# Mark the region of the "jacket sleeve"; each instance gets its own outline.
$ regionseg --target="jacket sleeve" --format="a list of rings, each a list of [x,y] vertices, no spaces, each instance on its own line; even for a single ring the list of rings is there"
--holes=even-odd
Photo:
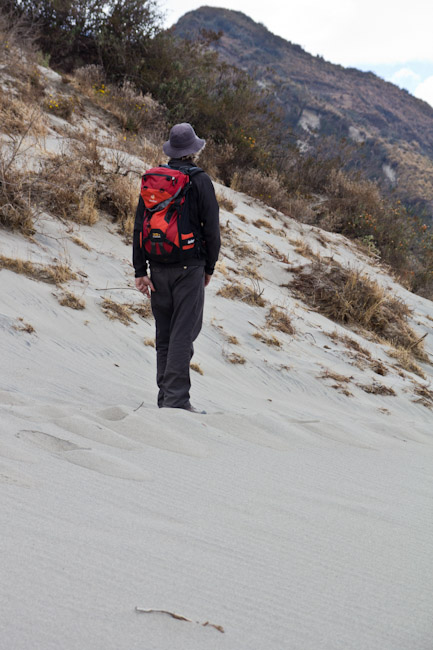
[[[135,271],[135,278],[147,276],[147,262],[146,262],[143,250],[140,246],[140,232],[142,232],[144,213],[144,203],[142,197],[140,196],[136,212],[133,236],[133,264]]]
[[[199,211],[199,217],[202,230],[202,234],[206,249],[206,257],[205,272],[211,275],[214,271],[215,265],[218,259],[221,244],[220,239],[219,212],[219,208],[215,193],[214,187],[210,178],[205,172],[197,175],[199,194],[199,199],[198,203]]]

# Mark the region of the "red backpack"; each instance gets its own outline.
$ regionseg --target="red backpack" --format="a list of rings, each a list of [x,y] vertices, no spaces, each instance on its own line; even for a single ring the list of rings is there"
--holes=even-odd
[[[191,227],[188,212],[185,208],[186,196],[192,185],[190,177],[204,170],[197,167],[186,167],[179,170],[173,169],[168,166],[160,166],[146,171],[142,178],[141,195],[145,207],[142,232],[140,232],[140,247],[144,249],[145,257],[151,261],[163,263],[181,261],[186,257],[191,257],[197,254],[200,242]]]

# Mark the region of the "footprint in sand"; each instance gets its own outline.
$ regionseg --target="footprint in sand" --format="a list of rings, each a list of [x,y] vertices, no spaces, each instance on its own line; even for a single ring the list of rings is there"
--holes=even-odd
[[[27,402],[18,396],[14,393],[8,391],[0,390],[0,404],[7,406],[22,406],[27,404]]]
[[[111,421],[119,421],[124,419],[129,414],[127,410],[121,407],[117,406],[112,406],[114,407],[109,407],[105,409],[98,412],[97,415],[103,419]]]
[[[0,483],[17,486],[24,487],[31,487],[33,483],[31,477],[17,470],[7,462],[0,461]]]
[[[97,443],[116,448],[131,450],[138,449],[139,445],[136,444],[122,435],[117,433],[101,423],[95,422],[87,417],[79,415],[74,415],[52,421],[60,428],[68,432],[73,433]]]
[[[40,431],[30,430],[21,430],[15,435],[20,439],[24,440],[46,451],[71,463],[99,473],[108,476],[130,480],[141,481],[149,479],[149,474],[145,472],[138,467],[128,462],[105,453],[95,451],[90,448],[81,447],[72,442]]]
[[[213,443],[210,437],[206,435],[209,431],[208,427],[200,420],[190,414],[179,409],[163,409],[159,411],[147,410],[145,418],[143,411],[130,414],[127,418],[112,425],[120,434],[137,443],[191,457],[202,458],[209,456],[212,451]]]

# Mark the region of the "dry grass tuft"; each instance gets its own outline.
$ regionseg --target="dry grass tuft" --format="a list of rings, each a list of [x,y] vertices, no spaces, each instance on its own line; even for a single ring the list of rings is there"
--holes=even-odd
[[[144,340],[144,345],[147,346],[154,348],[155,348],[155,340],[152,338],[148,338]]]
[[[239,342],[236,336],[227,334],[224,330],[223,326],[217,323],[215,319],[212,319],[211,324],[214,328],[221,332],[227,342],[228,343],[232,345],[237,345],[240,343]]]
[[[348,348],[355,351],[367,359],[371,359],[371,353],[367,349],[360,345],[360,343],[351,337],[347,335],[341,335],[336,331],[327,334],[334,342],[338,341],[344,344]]]
[[[37,280],[58,286],[64,283],[77,278],[76,274],[66,265],[58,263],[53,265],[46,265],[36,264],[32,262],[23,260],[10,258],[0,255],[0,269],[6,269],[26,276],[33,280]]]
[[[264,290],[260,288],[258,282],[253,281],[252,286],[248,286],[235,282],[225,285],[217,291],[217,295],[234,300],[239,300],[247,304],[263,307],[265,306],[266,302],[262,295]]]
[[[141,318],[147,321],[149,319],[153,319],[153,315],[151,307],[151,303],[149,299],[145,299],[142,303],[136,304],[129,304],[129,308]]]
[[[247,220],[247,219],[245,215],[239,213],[235,213],[235,216],[239,218],[239,220],[246,224]]]
[[[204,375],[204,373],[199,364],[195,362],[191,362],[190,364],[190,368],[194,371],[201,375]]]
[[[81,310],[85,309],[85,301],[77,296],[71,292],[66,291],[58,298],[60,305],[68,307],[77,310]]]
[[[270,222],[264,219],[260,218],[252,222],[254,226],[260,229],[263,228],[268,230],[272,230],[272,226]]]
[[[336,382],[341,383],[349,383],[353,378],[352,376],[350,377],[345,376],[335,372],[328,369],[325,369],[321,375],[318,377],[325,379],[329,379]]]
[[[260,331],[257,331],[252,334],[253,337],[271,347],[281,347],[281,342],[273,334],[269,336]]]
[[[419,398],[413,401],[421,404],[427,408],[432,409],[433,407],[433,391],[429,389],[426,385],[419,384],[418,382],[414,382],[414,394]]]
[[[411,309],[403,302],[388,294],[375,282],[357,271],[343,268],[335,261],[328,265],[318,261],[313,263],[308,270],[301,269],[292,281],[291,285],[300,298],[331,320],[351,326],[358,326],[379,336],[390,344],[404,348],[419,358],[425,360],[427,356],[422,348],[422,342],[406,321]]]
[[[354,364],[363,371],[367,366],[375,373],[385,377],[389,371],[383,362],[378,359],[374,360],[372,359],[370,351],[360,345],[358,341],[347,335],[340,335],[336,331],[326,334],[335,342],[340,341],[347,349],[347,353],[349,357],[355,360]]]
[[[104,298],[101,306],[103,311],[107,316],[111,320],[118,320],[124,324],[128,325],[135,322],[132,316],[131,311],[131,305],[125,304],[117,303],[108,298]]]
[[[370,363],[370,368],[377,374],[382,376],[386,376],[388,373],[388,368],[379,360],[375,360]]]
[[[258,284],[259,281],[263,280],[263,276],[261,274],[259,270],[260,265],[253,263],[243,267],[239,267],[242,275],[252,281]]]
[[[371,394],[389,396],[396,396],[396,393],[393,388],[385,386],[385,385],[374,382],[372,384],[366,385],[357,383],[357,386],[367,393]]]
[[[282,253],[274,246],[268,242],[264,242],[265,245],[267,250],[272,257],[273,257],[278,261],[285,264],[289,264],[289,261],[287,255]]]
[[[237,365],[243,365],[246,363],[246,359],[241,355],[236,353],[230,353],[224,350],[223,351],[223,356],[225,360],[232,364]]]
[[[409,372],[413,373],[425,379],[426,375],[419,365],[419,364],[414,361],[411,350],[398,346],[397,345],[394,349],[387,350],[387,354],[391,357],[397,360],[397,367]]]
[[[247,244],[240,242],[230,242],[230,250],[235,256],[237,260],[248,258],[253,258],[257,256],[256,251],[252,247]]]
[[[320,260],[320,256],[316,253],[314,253],[310,246],[303,240],[295,240],[293,243],[295,247],[295,252],[304,257],[308,259],[315,260]]]
[[[18,322],[12,326],[15,331],[25,332],[30,334],[35,332],[35,328],[30,324],[25,322],[22,317],[17,318]]]
[[[348,397],[353,397],[353,395],[347,386],[353,378],[352,376],[348,377],[335,372],[328,369],[324,369],[321,375],[317,377],[321,379],[330,380],[334,382],[331,387]]]
[[[275,306],[271,306],[266,317],[266,322],[269,327],[290,335],[295,335],[295,330],[287,313],[281,309]]]
[[[220,207],[221,208],[229,212],[234,212],[236,206],[233,201],[229,199],[226,195],[221,193],[217,193],[216,195],[217,201]]]
[[[77,245],[88,251],[90,251],[92,250],[90,246],[78,237],[76,236],[74,236],[70,239]]]

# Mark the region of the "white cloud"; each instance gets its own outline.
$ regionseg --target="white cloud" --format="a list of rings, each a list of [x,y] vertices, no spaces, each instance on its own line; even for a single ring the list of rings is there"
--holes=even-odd
[[[404,85],[405,82],[410,84],[414,83],[419,83],[421,80],[421,76],[417,73],[411,69],[407,67],[403,67],[397,71],[392,75],[390,80],[394,83],[398,85]]]
[[[422,99],[428,103],[433,107],[433,76],[430,76],[417,86],[414,92],[414,95],[419,98]]]

